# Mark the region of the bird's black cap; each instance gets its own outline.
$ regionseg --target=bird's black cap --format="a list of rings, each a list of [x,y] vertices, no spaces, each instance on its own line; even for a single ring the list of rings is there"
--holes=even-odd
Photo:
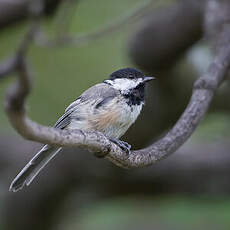
[[[137,78],[141,78],[145,76],[144,73],[134,68],[123,68],[125,69],[121,69],[116,71],[111,74],[109,79],[112,80],[116,79],[117,78],[127,78],[132,79]]]

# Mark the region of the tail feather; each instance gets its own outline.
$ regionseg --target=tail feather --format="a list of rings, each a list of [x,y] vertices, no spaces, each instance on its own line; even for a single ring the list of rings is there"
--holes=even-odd
[[[38,174],[46,165],[61,149],[61,148],[52,147],[47,145],[45,145],[27,164],[16,177],[12,182],[10,186],[9,191],[17,192],[18,190],[22,189],[25,185],[27,186],[31,185],[30,184],[33,180]]]

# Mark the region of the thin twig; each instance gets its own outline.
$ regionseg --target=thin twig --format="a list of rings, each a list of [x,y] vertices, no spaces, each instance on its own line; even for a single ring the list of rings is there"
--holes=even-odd
[[[9,58],[2,63],[0,63],[0,80],[7,77],[10,74],[14,72],[17,62],[15,57],[10,57],[12,58]]]
[[[104,26],[94,31],[85,34],[79,35],[70,35],[68,36],[64,35],[61,37],[56,37],[58,38],[52,40],[48,38],[44,32],[40,30],[37,34],[35,41],[38,45],[43,46],[52,47],[56,47],[62,45],[85,45],[92,41],[103,38],[112,34],[116,32],[120,29],[137,19],[146,14],[153,2],[152,0],[148,0],[141,3],[140,5],[123,16],[120,17],[107,25]]]

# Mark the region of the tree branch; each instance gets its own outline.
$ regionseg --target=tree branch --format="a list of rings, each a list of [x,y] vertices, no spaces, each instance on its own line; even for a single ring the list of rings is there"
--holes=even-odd
[[[85,34],[79,35],[66,35],[58,36],[57,38],[53,39],[49,39],[43,31],[39,31],[37,34],[35,41],[38,45],[42,46],[51,47],[55,47],[63,45],[80,45],[87,44],[90,42],[103,38],[112,34],[116,32],[120,29],[125,27],[124,26],[130,23],[144,15],[149,9],[153,2],[152,0],[148,0],[147,2],[146,0],[137,7],[126,14],[115,20],[107,25],[105,25],[98,29],[94,31]]]
[[[28,10],[29,4],[33,1],[29,0],[1,0],[0,3],[0,30],[7,28],[7,27],[29,19],[30,17],[28,14]],[[52,15],[56,10],[62,1],[60,0],[44,0],[44,8],[43,12],[45,17]]]
[[[0,80],[6,77],[11,73],[14,72],[16,64],[17,63],[15,58],[10,58],[6,60],[2,63],[0,63]]]
[[[137,151],[133,151],[125,163],[129,167],[137,167],[149,165],[154,163],[168,156],[177,150],[191,135],[203,117],[209,106],[215,92],[218,87],[223,81],[226,73],[229,68],[230,64],[230,45],[228,44],[222,47],[213,62],[210,66],[206,74],[200,78],[195,82],[192,96],[188,105],[181,117],[172,129],[161,139],[149,147],[142,150]],[[225,35],[230,39],[230,28],[225,31]]]
[[[55,128],[43,126],[29,119],[26,115],[24,107],[25,100],[30,90],[30,74],[26,60],[26,52],[22,52],[18,59],[18,64],[15,70],[18,74],[18,80],[13,90],[10,91],[6,100],[6,109],[10,122],[21,135],[27,139],[51,145],[60,146],[70,146],[87,148],[92,151],[107,154],[106,158],[115,164],[124,168],[143,167],[154,163],[168,156],[177,150],[191,135],[203,117],[209,106],[215,92],[220,84],[222,83],[230,65],[230,26],[224,21],[226,25],[222,27],[224,29],[219,33],[218,40],[218,48],[214,59],[206,73],[195,82],[193,92],[189,104],[180,118],[173,128],[162,138],[155,143],[144,149],[133,151],[128,155],[115,144],[109,141],[102,133],[94,132],[87,132],[79,130],[72,131],[60,130]],[[29,36],[30,33],[35,33],[35,30],[30,30],[21,45],[20,50],[23,46],[28,47],[32,40],[33,36]],[[217,6],[222,2],[216,1]]]

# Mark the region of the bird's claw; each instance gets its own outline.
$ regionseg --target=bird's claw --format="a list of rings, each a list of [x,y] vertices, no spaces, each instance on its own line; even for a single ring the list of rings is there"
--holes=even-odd
[[[118,139],[110,139],[113,143],[117,144],[121,149],[127,153],[127,155],[129,155],[131,150],[131,145],[128,143],[124,141],[122,141]]]

